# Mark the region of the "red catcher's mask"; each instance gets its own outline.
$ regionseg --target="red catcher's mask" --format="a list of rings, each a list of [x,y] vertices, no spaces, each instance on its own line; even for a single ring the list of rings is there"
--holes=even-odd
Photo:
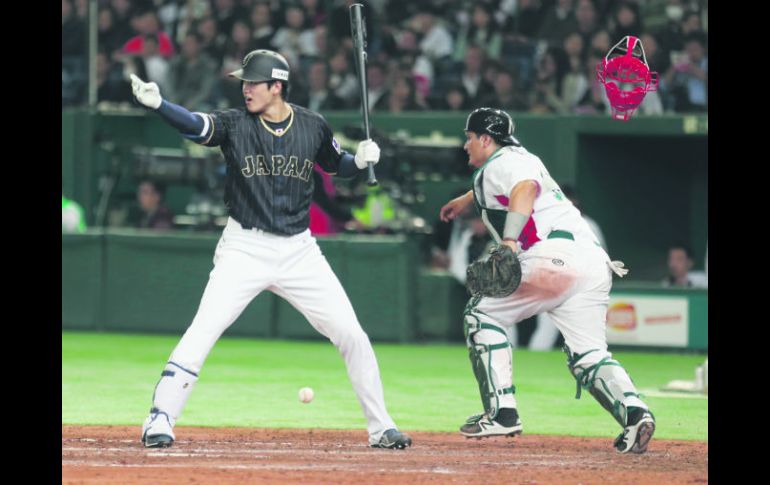
[[[633,36],[626,36],[621,41],[611,48],[606,57],[597,64],[597,78],[603,84],[612,109],[612,118],[619,120],[627,121],[643,100],[647,92],[658,90],[658,73],[650,71],[642,45],[639,39]]]

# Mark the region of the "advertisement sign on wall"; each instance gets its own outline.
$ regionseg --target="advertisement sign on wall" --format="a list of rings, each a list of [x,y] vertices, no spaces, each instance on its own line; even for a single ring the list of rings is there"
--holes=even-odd
[[[670,297],[638,296],[627,294],[613,294],[610,298],[607,316],[607,340],[609,344],[686,347],[688,343],[688,330],[689,318],[688,299],[684,297]]]

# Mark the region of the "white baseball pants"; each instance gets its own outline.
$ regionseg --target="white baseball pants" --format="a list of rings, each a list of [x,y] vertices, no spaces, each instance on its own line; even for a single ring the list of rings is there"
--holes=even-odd
[[[376,442],[385,430],[396,427],[386,409],[378,364],[368,337],[361,327],[346,293],[309,230],[293,236],[279,236],[255,229],[244,230],[238,222],[230,217],[215,251],[214,264],[196,316],[171,355],[170,361],[197,374],[216,341],[260,292],[267,290],[279,295],[300,311],[317,331],[329,339],[338,349],[346,363],[348,375],[368,423],[367,429],[372,443]]]
[[[522,270],[522,284],[512,295],[502,298],[483,297],[473,310],[481,322],[488,322],[506,330],[521,321],[534,315],[546,312],[564,337],[565,343],[573,353],[582,353],[595,349],[581,362],[594,363],[612,354],[607,352],[606,331],[606,316],[612,279],[612,273],[608,265],[609,258],[603,249],[577,243],[567,239],[545,239],[528,250],[519,254]],[[503,362],[497,370],[493,361],[493,371],[500,389],[513,385],[513,379],[510,364]],[[491,330],[480,330],[475,337],[479,343],[492,344],[500,343],[500,334]],[[500,407],[517,407],[514,395],[508,394],[500,399]]]

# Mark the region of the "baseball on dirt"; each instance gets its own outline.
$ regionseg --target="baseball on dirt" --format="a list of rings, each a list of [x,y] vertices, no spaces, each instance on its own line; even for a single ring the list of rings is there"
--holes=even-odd
[[[312,401],[314,396],[314,393],[312,389],[308,387],[304,387],[299,390],[299,400],[304,403],[308,403]]]

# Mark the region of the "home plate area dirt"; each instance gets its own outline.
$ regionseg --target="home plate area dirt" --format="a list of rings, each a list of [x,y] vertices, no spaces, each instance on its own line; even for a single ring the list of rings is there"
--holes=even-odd
[[[595,484],[618,483],[649,484],[688,484],[708,482],[708,442],[652,440],[645,455],[620,455],[612,449],[612,438],[588,438],[524,435],[511,438],[466,439],[457,433],[407,432],[413,439],[413,446],[403,451],[369,448],[365,430],[280,429],[179,427],[175,429],[177,440],[171,448],[145,449],[138,440],[141,427],[112,426],[62,426],[62,484],[288,484],[465,484]]]

